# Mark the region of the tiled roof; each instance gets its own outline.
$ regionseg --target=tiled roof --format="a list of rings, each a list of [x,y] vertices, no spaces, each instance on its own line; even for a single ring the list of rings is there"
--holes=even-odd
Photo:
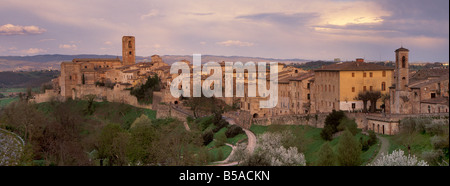
[[[324,66],[322,68],[314,70],[316,71],[314,72],[321,71],[360,71],[379,70],[394,70],[394,68],[392,67],[383,66],[372,63],[360,62],[343,62],[345,63],[340,63]]]

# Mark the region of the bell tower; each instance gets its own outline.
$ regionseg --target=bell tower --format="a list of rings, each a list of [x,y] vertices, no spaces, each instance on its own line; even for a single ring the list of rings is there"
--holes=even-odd
[[[396,57],[395,68],[394,78],[395,88],[398,91],[403,91],[407,90],[408,82],[409,84],[409,50],[405,48],[402,47],[395,50]]]
[[[131,65],[135,64],[135,37],[133,36],[123,36],[122,41],[122,60],[123,60],[122,64],[125,65]]]

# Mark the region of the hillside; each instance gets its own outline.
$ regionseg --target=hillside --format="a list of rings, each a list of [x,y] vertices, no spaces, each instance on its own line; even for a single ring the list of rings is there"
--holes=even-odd
[[[0,88],[14,88],[39,87],[44,83],[51,81],[51,79],[55,78],[59,75],[60,71],[42,71],[20,72],[10,72],[12,71],[2,72],[0,70]]]

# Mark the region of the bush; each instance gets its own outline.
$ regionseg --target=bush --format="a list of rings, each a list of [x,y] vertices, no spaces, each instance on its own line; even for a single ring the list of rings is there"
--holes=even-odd
[[[232,138],[239,134],[243,134],[245,133],[242,129],[242,128],[236,125],[231,125],[227,130],[225,133],[226,137],[228,138]]]
[[[202,134],[203,144],[204,146],[208,145],[212,140],[213,142],[214,137],[214,133],[210,130],[207,131]]]

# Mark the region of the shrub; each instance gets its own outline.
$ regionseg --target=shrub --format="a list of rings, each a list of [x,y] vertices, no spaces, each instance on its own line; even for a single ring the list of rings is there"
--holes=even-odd
[[[226,137],[228,138],[232,138],[239,134],[243,134],[245,133],[242,129],[242,128],[236,125],[231,125],[227,130],[225,133]]]
[[[385,155],[383,154],[380,158],[376,160],[372,163],[367,165],[370,166],[429,166],[428,163],[422,160],[420,161],[413,155],[414,156],[407,155],[409,156],[404,155],[404,151],[398,149],[394,151],[390,154]]]
[[[203,144],[204,145],[206,146],[207,145],[212,141],[213,141],[214,137],[214,133],[210,130],[207,131],[202,134]]]

